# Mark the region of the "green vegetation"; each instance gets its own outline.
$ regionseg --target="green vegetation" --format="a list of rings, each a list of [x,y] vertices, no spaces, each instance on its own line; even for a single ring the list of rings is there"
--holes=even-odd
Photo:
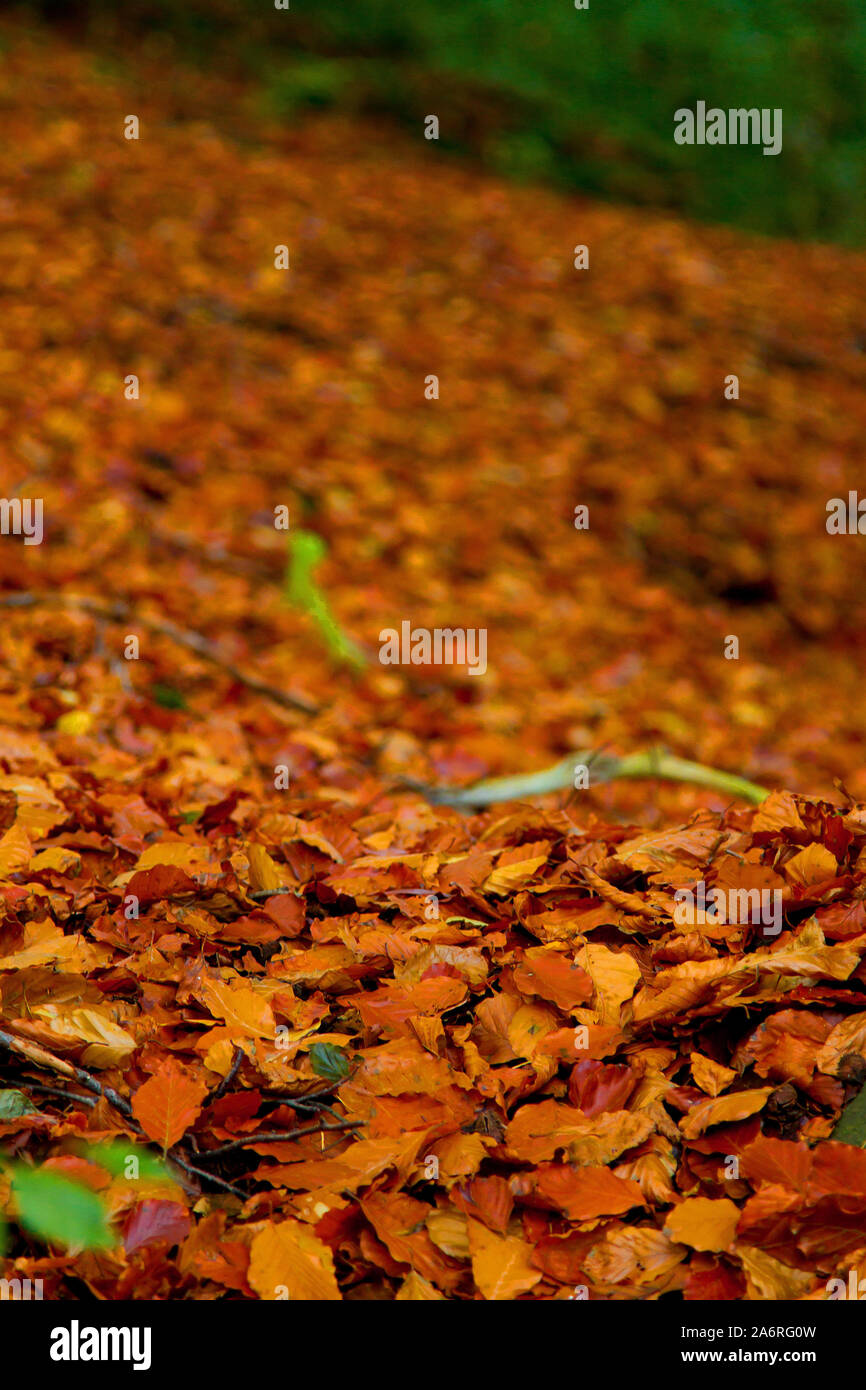
[[[338,0],[291,0],[290,10],[277,10],[266,0],[125,0],[83,0],[88,39],[117,44],[132,23],[161,43],[167,35],[181,55],[257,77],[265,106],[286,120],[322,106],[386,113],[410,124],[420,137],[422,116],[433,112],[441,119],[440,149],[470,151],[512,178],[545,180],[603,197],[669,207],[700,219],[725,222],[768,233],[862,243],[866,224],[866,6],[857,0],[590,0],[589,10],[575,10],[573,0]],[[673,143],[673,112],[702,100],[721,107],[782,108],[785,141],[781,155],[766,158],[759,148],[679,147]],[[69,22],[70,8],[56,0],[34,0],[32,5],[55,23]]]
[[[21,1230],[45,1242],[80,1249],[108,1248],[115,1244],[117,1238],[111,1229],[109,1213],[101,1196],[80,1182],[52,1170],[10,1162],[0,1155],[0,1173],[10,1178],[17,1224]],[[168,1182],[174,1181],[167,1167],[148,1150],[126,1142],[117,1142],[84,1146],[81,1157],[104,1168],[114,1176],[130,1180],[147,1179]],[[21,1091],[0,1089],[0,1118],[6,1120],[35,1112],[36,1108]],[[0,1255],[5,1254],[8,1244],[8,1230],[0,1214]]]
[[[305,612],[312,618],[330,653],[338,661],[360,668],[366,664],[366,658],[359,646],[340,628],[324,592],[315,580],[315,570],[327,553],[326,541],[313,532],[298,530],[288,536],[288,559],[284,579],[283,596],[286,603]]]

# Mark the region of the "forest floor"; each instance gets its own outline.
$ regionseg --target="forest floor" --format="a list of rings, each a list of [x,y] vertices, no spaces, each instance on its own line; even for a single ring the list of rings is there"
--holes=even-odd
[[[44,1278],[50,1297],[153,1298],[638,1298],[824,1298],[828,1278],[866,1267],[866,1152],[828,1137],[866,1071],[866,786],[862,678],[866,567],[861,537],[827,532],[827,502],[857,489],[866,459],[866,258],[836,249],[767,241],[504,183],[385,126],[334,115],[282,128],[267,123],[249,89],[132,57],[122,70],[52,38],[5,25],[0,83],[0,418],[4,498],[42,501],[42,543],[0,536],[0,1127],[8,1273]],[[694,786],[618,782],[465,816],[405,787],[533,771],[584,747],[626,753],[658,745],[773,789],[757,810]],[[487,630],[487,670],[380,665],[379,632],[411,625]],[[274,525],[280,510],[328,546],[315,578],[334,615],[328,624],[286,600],[287,533]],[[764,892],[785,920],[690,916],[673,895],[698,884]],[[58,1235],[27,1166],[92,1194],[89,1234]],[[367,663],[341,663],[325,639],[340,627]],[[589,247],[589,270],[574,269],[575,245]]]

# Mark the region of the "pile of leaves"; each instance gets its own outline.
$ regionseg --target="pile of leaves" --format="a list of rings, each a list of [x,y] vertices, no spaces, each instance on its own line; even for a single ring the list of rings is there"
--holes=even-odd
[[[471,821],[412,802],[263,811],[237,789],[186,824],[165,795],[113,792],[93,766],[87,791],[42,748],[42,776],[21,782],[16,818],[0,841],[4,910],[0,995],[11,1058],[28,1074],[0,1095],[4,1143],[10,1155],[43,1154],[42,1171],[96,1191],[123,1245],[11,1259],[17,1277],[42,1278],[54,1297],[84,1285],[99,1297],[638,1298],[676,1290],[698,1299],[825,1297],[827,1280],[865,1259],[866,1151],[829,1139],[835,1119],[866,1073],[866,915],[863,907],[866,813],[775,793],[756,811],[704,812],[679,829],[649,833],[599,822],[581,831],[564,810],[493,810]],[[785,908],[783,931],[678,916],[674,892],[699,880],[723,889],[778,890]],[[143,1140],[167,1154],[166,1172],[105,1171],[95,1142],[134,1159]],[[60,1072],[44,1097],[32,1064]]]
[[[866,1071],[863,736],[857,663],[866,563],[856,538],[826,534],[826,498],[857,486],[866,435],[858,298],[866,273],[862,257],[760,242],[500,184],[389,131],[338,119],[286,130],[265,126],[247,89],[138,61],[136,71],[110,75],[88,55],[8,26],[0,98],[12,134],[0,151],[0,412],[5,496],[44,500],[44,543],[0,536],[0,1206],[7,1218],[5,1277],[43,1279],[46,1298],[188,1298],[825,1298],[827,1279],[865,1268],[866,1152],[830,1136]],[[635,750],[662,739],[679,753],[780,788],[755,810],[691,787],[615,783],[466,816],[410,788],[536,768],[581,747]],[[489,672],[379,666],[377,633],[402,622],[489,629]],[[699,884],[781,894],[782,929],[678,915],[676,893]],[[591,246],[590,272],[573,270],[574,243]],[[724,401],[726,373],[741,373],[741,401]],[[141,115],[140,140],[123,140],[127,113]],[[278,244],[291,246],[291,272],[273,269]],[[590,529],[574,530],[574,506],[590,506]],[[440,400],[423,398],[429,372],[440,376]]]

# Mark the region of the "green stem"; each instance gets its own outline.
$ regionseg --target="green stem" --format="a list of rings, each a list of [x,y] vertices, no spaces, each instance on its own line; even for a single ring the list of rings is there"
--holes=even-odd
[[[655,778],[698,785],[744,800],[756,805],[764,801],[769,794],[767,789],[739,776],[676,757],[676,756],[652,749],[645,753],[631,755],[621,760],[615,776],[619,778]]]
[[[768,796],[768,790],[739,776],[682,759],[657,748],[619,758],[613,755],[577,751],[555,765],[539,772],[490,780],[465,789],[438,788],[430,791],[431,800],[460,807],[483,807],[497,802],[535,797],[574,787],[574,767],[583,764],[588,768],[590,785],[621,779],[658,779],[704,786],[757,805]]]

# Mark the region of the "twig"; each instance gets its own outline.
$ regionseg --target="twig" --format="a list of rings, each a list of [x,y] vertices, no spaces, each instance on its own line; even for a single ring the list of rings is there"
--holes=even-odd
[[[758,805],[769,795],[768,790],[736,775],[685,760],[657,749],[620,758],[613,755],[596,754],[592,750],[576,751],[555,765],[539,772],[489,780],[468,788],[437,788],[407,782],[433,803],[470,808],[485,807],[494,803],[543,795],[573,787],[575,765],[586,765],[592,769],[590,785],[622,779],[658,779],[700,785]]]
[[[168,1159],[187,1173],[195,1176],[201,1180],[212,1183],[244,1201],[248,1200],[248,1194],[231,1183],[215,1175],[200,1169],[191,1164],[187,1160],[182,1158],[175,1151],[169,1151]]]
[[[303,896],[295,889],[285,888],[279,889],[265,889],[252,891],[247,894],[248,897],[255,900],[265,900],[272,896],[286,895]]]
[[[131,1107],[127,1101],[111,1088],[103,1086],[85,1071],[56,1057],[41,1046],[0,1031],[0,1045],[24,1057],[34,1065],[45,1067],[76,1080],[88,1089],[107,1100],[129,1118],[131,1125],[139,1135],[144,1136],[140,1126],[133,1116]],[[248,1195],[227,1181],[195,1167],[179,1154],[176,1148],[168,1151],[167,1159],[188,1173],[210,1182],[246,1201]],[[96,1101],[77,1097],[82,1103],[95,1105]]]
[[[44,594],[31,592],[0,596],[0,608],[33,608],[41,606],[56,606],[84,612],[107,621],[141,625],[151,631],[170,639],[223,670],[240,684],[284,707],[316,715],[320,707],[304,697],[294,695],[249,674],[223,656],[214,644],[200,634],[177,626],[166,619],[155,619],[137,613],[128,605],[119,601],[105,602],[87,595]]]
[[[297,1099],[290,1097],[275,1097],[263,1095],[262,1104],[268,1101],[276,1105],[284,1105],[292,1109],[306,1111],[316,1114],[325,1112],[335,1119],[339,1118],[326,1102],[319,1103],[312,1099]]]
[[[28,1040],[18,1038],[6,1032],[0,1031],[0,1045],[26,1058],[35,1065],[54,1071],[77,1081],[91,1092],[107,1100],[126,1117],[131,1119],[133,1115],[131,1104],[110,1087],[104,1086],[86,1071],[67,1062]]]
[[[212,1103],[220,1098],[227,1092],[238,1073],[244,1056],[243,1048],[236,1047],[230,1068],[227,1073],[209,1095],[206,1103]]]
[[[91,1096],[83,1096],[66,1091],[59,1087],[55,1087],[23,1079],[21,1085],[29,1091],[61,1098],[88,1107],[93,1107],[97,1104],[97,1100]]]
[[[200,1151],[199,1156],[208,1159],[225,1155],[251,1145],[263,1143],[289,1142],[308,1134],[339,1130],[362,1128],[362,1123],[357,1121],[339,1121],[334,1123],[313,1124],[288,1132],[273,1132],[251,1135],[231,1142],[214,1149]]]

